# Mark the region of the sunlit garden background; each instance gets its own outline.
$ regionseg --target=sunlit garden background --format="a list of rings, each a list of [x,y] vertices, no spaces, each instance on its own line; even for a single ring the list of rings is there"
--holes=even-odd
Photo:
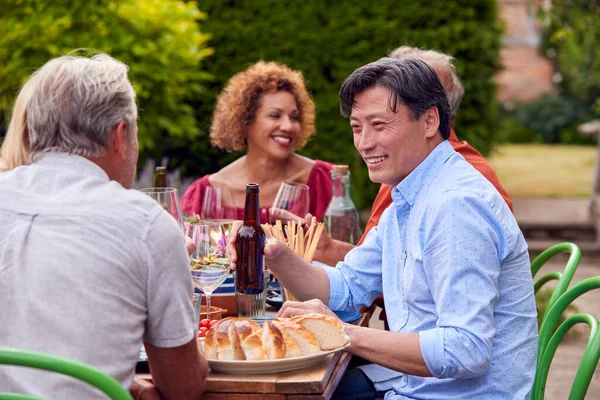
[[[139,130],[141,149],[139,186],[149,185],[154,164],[167,164],[172,182],[179,186],[222,167],[240,154],[225,154],[210,148],[208,132],[216,96],[230,77],[260,59],[283,62],[304,73],[317,106],[317,136],[300,152],[310,157],[350,165],[353,178],[353,196],[358,208],[368,208],[377,190],[354,149],[348,124],[339,114],[338,91],[342,80],[355,68],[385,55],[402,44],[440,50],[457,58],[456,68],[467,90],[455,126],[456,133],[489,157],[511,197],[589,197],[596,156],[596,135],[583,136],[576,131],[580,124],[600,117],[600,58],[597,54],[600,35],[600,2],[581,0],[529,1],[470,0],[448,1],[357,1],[329,2],[318,0],[292,1],[268,0],[245,1],[103,0],[88,2],[17,0],[3,3],[0,18],[0,138],[6,128],[14,96],[27,76],[50,58],[84,47],[104,51],[127,63],[138,95],[140,111]],[[538,67],[527,68],[527,60],[514,53],[524,46],[533,49]]]

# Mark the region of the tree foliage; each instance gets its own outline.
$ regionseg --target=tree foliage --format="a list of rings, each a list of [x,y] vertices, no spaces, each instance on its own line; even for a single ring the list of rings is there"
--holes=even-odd
[[[332,3],[320,0],[289,1],[277,0],[204,0],[200,6],[209,15],[202,28],[213,36],[211,43],[215,50],[214,56],[206,60],[205,67],[216,78],[207,85],[208,91],[196,105],[203,135],[191,144],[191,158],[186,147],[170,154],[183,163],[186,174],[198,176],[215,171],[240,154],[226,155],[211,149],[208,136],[211,115],[216,97],[231,76],[259,60],[278,61],[303,72],[317,107],[317,136],[300,152],[310,157],[350,165],[353,175],[353,196],[358,207],[369,207],[378,187],[368,180],[366,168],[354,149],[349,123],[340,116],[338,92],[344,78],[358,67],[386,55],[391,50],[403,44],[435,49],[454,55],[458,59],[457,68],[466,90],[455,128],[461,139],[466,139],[483,152],[488,152],[495,138],[496,126],[495,86],[491,78],[499,69],[499,53],[502,25],[497,21],[497,0],[429,1],[407,0],[400,2],[392,0],[374,2],[352,1]]]
[[[198,135],[199,131],[194,109],[188,101],[198,96],[203,90],[202,84],[210,76],[200,69],[200,62],[213,51],[206,46],[209,36],[200,32],[198,23],[205,18],[205,14],[198,10],[196,3],[173,0],[108,0],[70,1],[12,0],[2,2],[0,18],[0,110],[6,127],[12,102],[18,89],[30,74],[50,59],[81,48],[103,51],[128,64],[130,68],[129,76],[135,87],[139,109],[139,133],[141,149],[147,154],[162,154],[162,148],[184,143]]]
[[[553,0],[550,8],[541,11],[540,15],[545,26],[544,31],[544,46],[547,54],[551,55],[563,79],[561,85],[567,94],[592,102],[600,99],[600,56],[599,52],[600,34],[600,0]],[[600,113],[599,106],[596,113]]]

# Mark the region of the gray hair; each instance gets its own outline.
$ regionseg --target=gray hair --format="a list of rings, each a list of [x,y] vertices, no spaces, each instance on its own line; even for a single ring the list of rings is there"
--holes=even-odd
[[[129,125],[129,135],[137,134],[137,108],[135,102],[135,92],[127,76],[128,66],[106,54],[100,53],[89,58],[71,55],[59,57],[48,62],[35,73],[38,82],[27,108],[27,123],[32,162],[47,152],[64,152],[94,158],[102,156],[108,148],[110,135],[115,126],[122,121],[127,121]]]
[[[389,108],[396,113],[396,107],[399,102],[409,108],[414,119],[418,119],[423,113],[432,107],[437,107],[440,121],[439,129],[444,139],[448,139],[450,132],[450,107],[443,87],[434,70],[423,61],[407,57],[398,59],[390,58],[382,58],[357,69],[345,79],[340,90],[340,112],[346,118],[350,117],[351,110],[355,103],[355,96],[369,89],[376,87],[384,87],[390,89]]]
[[[424,50],[417,47],[402,46],[388,53],[388,57],[395,58],[410,57],[419,59],[425,62],[439,73],[440,68],[443,75],[439,76],[446,93],[451,109],[451,118],[455,118],[465,91],[463,86],[458,76],[454,64],[455,58],[446,54],[433,50]]]

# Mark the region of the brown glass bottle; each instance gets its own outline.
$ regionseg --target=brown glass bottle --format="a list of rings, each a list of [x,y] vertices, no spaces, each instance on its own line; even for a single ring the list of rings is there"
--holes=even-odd
[[[157,166],[155,170],[155,180],[154,187],[167,187],[166,171],[166,167],[161,166]]]
[[[236,273],[236,291],[245,294],[257,294],[264,291],[264,272],[263,251],[265,240],[265,234],[260,224],[259,199],[259,184],[249,183],[246,188],[246,195],[243,226],[239,230],[236,242],[238,258]]]

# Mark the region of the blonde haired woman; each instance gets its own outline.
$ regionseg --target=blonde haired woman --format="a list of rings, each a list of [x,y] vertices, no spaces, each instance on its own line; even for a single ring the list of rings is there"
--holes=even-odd
[[[8,171],[22,165],[26,165],[30,163],[29,159],[30,151],[28,143],[27,116],[27,108],[37,83],[38,82],[35,74],[28,79],[21,89],[15,101],[12,114],[8,128],[0,149],[0,172]]]

